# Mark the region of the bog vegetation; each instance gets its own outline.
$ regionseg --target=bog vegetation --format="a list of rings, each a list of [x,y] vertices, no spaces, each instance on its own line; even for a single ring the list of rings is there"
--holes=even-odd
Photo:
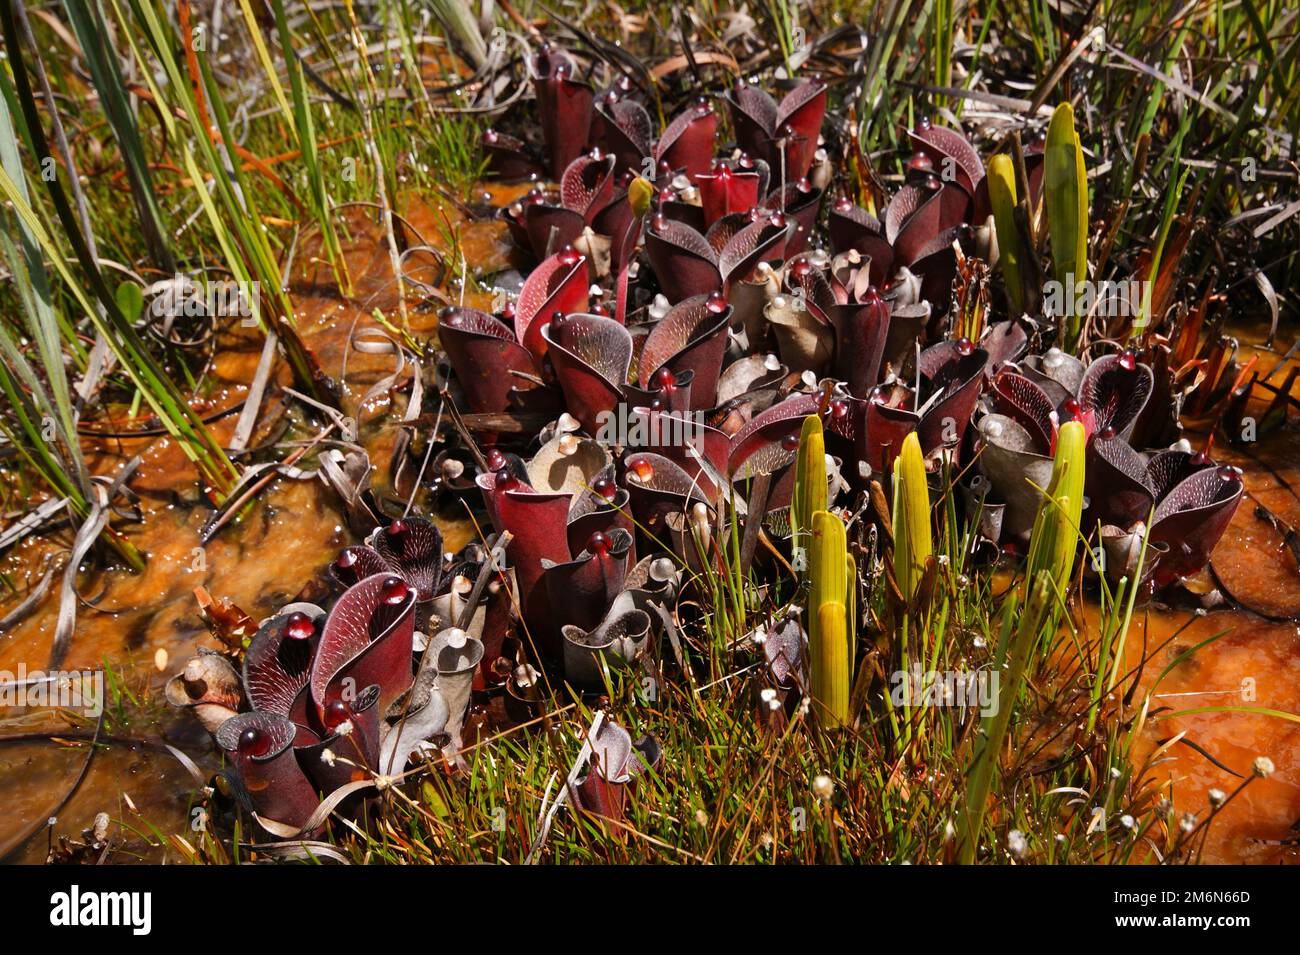
[[[43,665],[57,670],[89,627],[79,578],[139,574],[151,559],[143,529],[158,513],[132,484],[154,448],[179,449],[169,504],[204,514],[194,553],[265,518],[276,483],[311,480],[344,545],[302,568],[289,600],[247,609],[198,588],[207,634],[168,663],[166,684],[117,695],[89,732],[194,721],[211,735],[169,751],[193,773],[194,827],[165,833],[137,814],[122,825],[151,848],[190,860],[1114,863],[1197,861],[1215,814],[1273,766],[1267,756],[1212,806],[1179,804],[1161,765],[1182,734],[1161,734],[1160,681],[1204,646],[1136,646],[1131,624],[1152,607],[1242,606],[1211,560],[1249,485],[1215,450],[1285,432],[1299,363],[1280,345],[1294,322],[1300,14],[1279,1],[1133,3],[936,2],[605,5],[390,0],[1,2],[0,141],[5,309],[0,324],[2,546],[28,556],[41,540],[59,543],[51,564],[8,563],[5,628],[57,615]],[[1262,324],[1272,359],[1239,356],[1233,323]],[[232,382],[222,358],[249,346],[261,357]],[[112,843],[94,832],[70,856]]]

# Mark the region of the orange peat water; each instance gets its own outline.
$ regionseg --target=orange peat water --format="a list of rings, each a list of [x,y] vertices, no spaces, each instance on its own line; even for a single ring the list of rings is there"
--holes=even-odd
[[[143,523],[119,525],[149,560],[143,574],[88,571],[78,581],[83,602],[64,669],[111,667],[143,707],[130,707],[131,723],[118,725],[86,764],[94,721],[46,710],[0,718],[0,815],[0,849],[7,861],[44,862],[51,838],[80,836],[100,811],[111,817],[112,861],[176,859],[176,850],[149,845],[174,833],[189,835],[195,781],[162,744],[175,745],[209,773],[218,765],[209,738],[196,721],[162,701],[162,685],[199,646],[215,646],[199,616],[193,592],[199,585],[261,619],[310,586],[341,547],[354,542],[333,493],[316,480],[278,479],[257,498],[240,523],[227,526],[198,555],[199,531],[210,511],[194,504],[194,472],[174,443],[162,437],[130,440],[88,439],[85,450],[99,473],[111,473],[136,453],[144,460],[131,486],[140,495]],[[362,422],[362,438],[376,470],[372,485],[385,489],[395,428],[385,418],[386,396],[358,410],[359,398],[394,369],[393,356],[362,353],[349,346],[357,331],[378,328],[373,311],[401,323],[388,248],[365,209],[353,209],[345,253],[354,285],[350,300],[339,297],[329,266],[301,252],[291,285],[303,337],[327,374],[343,381],[343,407]],[[1300,725],[1272,717],[1221,713],[1168,718],[1147,724],[1149,746],[1181,732],[1225,766],[1246,776],[1256,755],[1268,755],[1278,767],[1272,778],[1255,782],[1218,818],[1207,843],[1206,861],[1274,862],[1298,857],[1295,849],[1260,844],[1259,840],[1285,840],[1300,815]],[[1295,627],[1229,609],[1195,619],[1143,674],[1147,680],[1183,649],[1223,629],[1231,632],[1168,675],[1155,702],[1176,711],[1214,705],[1247,705],[1300,713],[1300,681],[1294,674],[1300,638]],[[1216,455],[1244,469],[1248,493],[1213,560],[1241,596],[1280,615],[1300,611],[1300,577],[1274,529],[1254,516],[1254,497],[1294,527],[1300,518],[1300,433],[1294,426],[1243,453],[1220,445]],[[466,223],[458,212],[414,201],[405,209],[412,242],[446,249],[447,227],[458,228],[465,259],[491,272],[508,264],[509,242],[496,223]],[[0,637],[0,670],[39,669],[46,665],[58,614],[58,576],[39,610]],[[261,337],[248,332],[224,337],[210,371],[212,412],[242,401],[259,359]],[[1171,777],[1178,808],[1204,814],[1209,787],[1232,791],[1237,780],[1189,747],[1179,746],[1156,770]],[[19,593],[0,602],[0,616],[16,606],[72,541],[70,530],[26,540],[0,559],[0,567]],[[1184,625],[1188,612],[1137,614],[1127,648],[1135,657]],[[266,398],[251,445],[267,441],[290,411],[281,395]],[[463,512],[440,515],[448,550],[462,547],[473,531]],[[409,311],[409,328],[420,337],[434,332],[436,309]],[[407,274],[439,271],[432,257],[415,254],[407,261]],[[22,842],[17,837],[50,816],[71,790],[54,824]],[[211,424],[219,440],[228,441],[238,416],[232,413]],[[1242,702],[1240,687],[1253,679],[1255,701]]]
[[[144,573],[87,571],[78,582],[83,599],[64,670],[111,668],[144,706],[93,756],[84,779],[59,814],[53,833],[78,838],[101,811],[113,819],[112,840],[126,847],[111,860],[162,859],[140,834],[188,833],[194,779],[162,746],[162,740],[193,756],[208,773],[217,765],[210,740],[194,719],[174,711],[162,698],[162,685],[199,646],[217,646],[200,618],[193,590],[201,585],[218,600],[226,596],[256,620],[268,615],[315,582],[340,548],[354,542],[335,495],[318,480],[278,479],[262,492],[239,523],[227,525],[199,552],[199,532],[211,510],[195,504],[195,472],[175,443],[165,436],[129,440],[87,439],[85,451],[97,473],[112,473],[135,454],[143,460],[130,485],[140,496],[142,523],[115,522],[148,559]],[[357,407],[369,387],[392,373],[396,359],[348,347],[357,332],[380,328],[372,316],[377,309],[396,326],[401,322],[389,251],[367,208],[351,209],[344,248],[354,295],[346,301],[339,297],[330,266],[301,253],[291,283],[300,333],[326,373],[343,383],[342,406],[359,421],[361,438],[375,468],[372,487],[389,488],[389,458],[396,429],[387,421],[387,395]],[[45,821],[78,781],[96,720],[70,719],[56,710],[0,710],[0,738],[18,738],[0,745],[0,849],[9,861],[44,862],[51,835],[46,828],[19,847],[14,841],[34,823]],[[446,249],[446,235],[456,228],[465,258],[491,272],[506,267],[510,245],[498,223],[470,223],[456,210],[413,201],[405,208],[409,244]],[[262,349],[260,332],[238,329],[222,337],[208,376],[213,385],[204,415],[232,407],[244,399]],[[21,663],[30,672],[46,666],[57,621],[59,573],[39,610],[0,636],[0,670],[16,673]],[[71,530],[25,539],[0,559],[0,568],[19,592],[0,603],[0,617],[15,607],[71,544]],[[274,437],[289,411],[285,397],[273,392],[265,398],[251,447]],[[448,549],[460,549],[473,530],[463,511],[438,516]],[[434,256],[413,252],[405,263],[407,275],[430,282],[439,278]],[[420,338],[434,334],[437,309],[408,309],[408,328]],[[239,415],[234,412],[210,424],[218,440],[228,443]],[[97,420],[96,430],[130,431],[130,427]],[[316,429],[299,429],[287,438],[309,439]],[[277,382],[290,384],[288,371],[281,362]]]
[[[1135,667],[1143,656],[1143,642],[1151,650],[1175,638],[1146,663],[1139,686],[1144,691],[1181,653],[1218,634],[1224,634],[1172,669],[1155,690],[1151,709],[1168,708],[1146,727],[1146,742],[1152,745],[1181,733],[1225,767],[1220,768],[1189,745],[1176,744],[1154,773],[1172,782],[1175,807],[1204,819],[1209,811],[1208,790],[1232,792],[1251,775],[1255,757],[1269,757],[1277,769],[1269,778],[1255,779],[1219,813],[1210,827],[1202,861],[1214,863],[1271,863],[1300,861],[1300,723],[1273,715],[1233,712],[1204,712],[1172,717],[1168,713],[1210,708],[1239,707],[1300,714],[1300,625],[1284,618],[1300,616],[1300,571],[1280,531],[1256,512],[1261,505],[1292,529],[1300,526],[1300,431],[1294,419],[1286,428],[1242,449],[1216,440],[1214,458],[1243,469],[1246,493],[1212,558],[1213,570],[1233,597],[1265,616],[1234,610],[1211,611],[1202,616],[1188,612],[1135,612],[1126,647],[1128,664]],[[1270,369],[1278,357],[1261,355],[1262,368]],[[1273,378],[1276,385],[1285,379],[1285,369]]]

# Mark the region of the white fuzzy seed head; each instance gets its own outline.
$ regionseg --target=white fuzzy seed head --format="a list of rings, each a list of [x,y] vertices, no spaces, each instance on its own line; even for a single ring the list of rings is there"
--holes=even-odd
[[[818,775],[813,779],[812,787],[815,795],[822,800],[829,800],[833,794],[834,790],[834,784],[830,777],[825,775]]]

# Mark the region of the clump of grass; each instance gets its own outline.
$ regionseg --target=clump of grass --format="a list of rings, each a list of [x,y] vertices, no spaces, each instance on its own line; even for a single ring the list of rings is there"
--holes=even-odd
[[[1037,647],[1046,643],[1049,651],[1065,608],[1064,600],[1080,538],[1079,528],[1085,473],[1086,434],[1081,423],[1072,421],[1060,427],[1051,480],[1033,528],[1022,593],[1005,606],[995,665],[1005,670],[1005,681],[995,701],[995,710],[985,721],[983,737],[972,761],[963,820],[960,858],[964,862],[975,862],[992,776],[999,771],[1000,756]]]
[[[435,112],[427,125],[427,144],[420,159],[429,167],[429,178],[442,184],[454,197],[461,198],[468,196],[472,186],[482,180],[486,162],[478,147],[478,139],[483,123],[472,115],[456,112]]]
[[[531,854],[548,862],[1011,862],[1076,863],[1195,859],[1205,835],[1191,839],[1152,770],[1163,749],[1137,759],[1152,686],[1134,710],[1107,696],[1104,731],[1080,730],[1095,702],[1079,672],[1100,680],[1115,658],[1081,635],[1069,611],[1083,482],[1081,425],[1068,424],[1061,431],[1054,475],[1033,534],[1029,566],[1017,583],[995,587],[991,575],[971,563],[971,526],[954,526],[949,483],[933,512],[942,526],[934,539],[933,586],[926,599],[911,603],[916,662],[888,672],[900,634],[872,623],[898,612],[880,557],[862,566],[871,605],[847,609],[841,594],[856,591],[839,516],[820,510],[812,517],[809,701],[775,734],[754,713],[762,666],[731,640],[684,637],[688,667],[710,674],[704,683],[684,674],[655,679],[651,695],[639,675],[612,674],[601,707],[634,734],[655,733],[666,755],[654,773],[639,778],[620,823],[562,812],[542,844],[541,816],[576,758],[592,714],[583,701],[551,696],[546,716],[467,743],[465,771],[450,776],[433,763],[407,772],[401,794],[386,794],[367,831],[336,829],[334,844],[354,860],[401,862],[521,862]],[[980,699],[900,698],[900,681],[918,669],[1001,674]],[[751,580],[722,573],[701,576],[706,614],[722,616],[734,637],[734,611],[748,607]],[[826,620],[826,607],[867,620],[865,646]],[[1128,626],[1126,616],[1103,609],[1103,633]],[[850,694],[849,661],[861,654],[867,667]],[[1131,687],[1132,670],[1109,685]],[[666,647],[657,673],[672,670]]]

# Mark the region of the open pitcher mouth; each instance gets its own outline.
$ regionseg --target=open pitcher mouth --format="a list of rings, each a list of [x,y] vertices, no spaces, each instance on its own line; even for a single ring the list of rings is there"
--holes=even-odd
[[[1294,11],[1285,4],[961,3],[857,5],[829,1],[588,4],[395,0],[222,2],[10,3],[0,7],[0,796],[0,857],[28,862],[604,863],[1105,865],[1296,861],[1299,770],[1288,761],[1300,692],[1290,666],[1300,614],[1300,377],[1294,259],[1300,240]],[[1115,894],[1078,924],[1131,905]]]

